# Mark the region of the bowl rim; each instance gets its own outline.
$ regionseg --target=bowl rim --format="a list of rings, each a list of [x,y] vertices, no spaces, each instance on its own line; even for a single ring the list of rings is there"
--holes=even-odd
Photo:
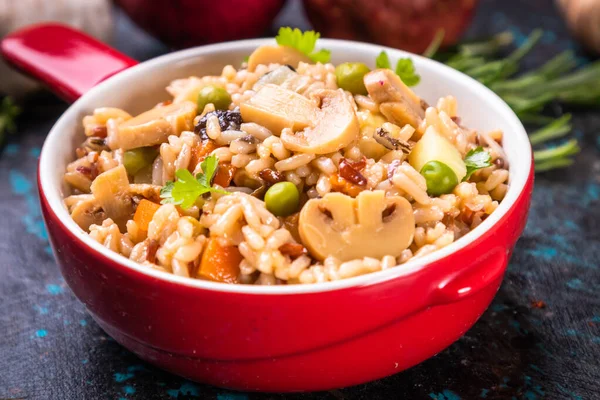
[[[426,64],[441,77],[457,81],[489,99],[497,113],[502,115],[513,128],[512,134],[518,143],[519,157],[524,157],[524,167],[512,172],[511,183],[506,196],[495,211],[478,226],[466,235],[443,248],[422,257],[410,260],[400,268],[392,268],[346,279],[321,283],[271,286],[259,285],[228,284],[184,277],[146,267],[106,248],[86,234],[71,218],[64,204],[60,187],[53,183],[52,175],[56,167],[54,149],[60,145],[65,126],[76,117],[76,109],[87,102],[93,93],[110,86],[118,86],[134,75],[141,74],[147,68],[163,66],[197,56],[210,56],[211,52],[218,51],[250,50],[261,45],[274,43],[273,38],[234,41],[196,47],[166,54],[143,62],[120,72],[93,87],[66,110],[52,127],[41,150],[38,173],[40,198],[44,198],[50,210],[54,215],[53,223],[58,223],[94,255],[105,257],[116,264],[156,279],[193,288],[221,292],[262,295],[302,294],[334,291],[354,287],[368,286],[413,274],[475,242],[504,220],[505,216],[514,208],[525,189],[532,173],[532,149],[526,132],[521,122],[512,110],[499,96],[479,82],[464,74],[436,61],[408,52],[379,45],[352,41],[332,39],[319,39],[320,46],[340,51],[349,46],[356,52],[377,51],[385,50],[392,57],[410,57],[418,64]]]

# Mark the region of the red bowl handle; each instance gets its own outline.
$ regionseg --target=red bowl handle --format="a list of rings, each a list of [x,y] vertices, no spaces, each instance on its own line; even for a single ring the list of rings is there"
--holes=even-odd
[[[95,85],[114,74],[137,64],[136,61],[82,32],[67,26],[54,23],[29,26],[11,33],[0,42],[0,52],[7,62],[28,75],[44,83],[55,93],[69,102],[73,102]]]
[[[485,256],[486,260],[480,263],[480,267],[457,272],[437,284],[432,293],[433,295],[429,305],[439,305],[452,303],[458,301],[475,294],[489,285],[495,282],[500,282],[506,269],[510,253],[509,250],[502,248]]]

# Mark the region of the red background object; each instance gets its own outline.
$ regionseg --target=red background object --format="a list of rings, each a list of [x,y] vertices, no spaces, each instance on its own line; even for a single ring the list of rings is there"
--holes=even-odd
[[[115,0],[133,21],[146,31],[172,47],[182,48],[218,42],[252,38],[264,35],[270,27],[274,19],[285,3],[286,0],[138,0]]]
[[[443,45],[454,45],[466,29],[472,19],[478,0],[373,0],[363,1],[341,0],[304,0],[306,13],[314,29],[326,37],[369,42],[397,48],[416,53],[422,53],[432,41],[437,31],[442,28],[445,33]]]
[[[60,24],[41,24],[31,26],[12,33],[2,39],[0,46],[0,50],[4,59],[19,69],[48,85],[51,90],[68,102],[73,102],[96,84],[122,70],[137,64],[138,62],[86,34]]]

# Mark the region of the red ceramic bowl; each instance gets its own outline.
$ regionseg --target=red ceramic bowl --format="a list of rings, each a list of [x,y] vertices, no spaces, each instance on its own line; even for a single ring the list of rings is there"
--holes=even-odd
[[[499,287],[514,245],[525,225],[533,183],[532,154],[526,132],[510,108],[491,91],[470,78],[443,65],[418,56],[387,48],[391,58],[411,56],[423,81],[415,90],[429,103],[442,95],[453,94],[458,98],[462,120],[471,128],[504,130],[504,144],[510,164],[510,189],[497,210],[472,232],[443,249],[390,270],[324,284],[265,287],[223,284],[184,278],[149,269],[109,251],[88,237],[71,219],[62,202],[64,190],[62,177],[67,163],[74,158],[74,149],[82,140],[81,118],[99,106],[117,106],[136,114],[167,98],[163,88],[174,78],[194,75],[217,74],[227,62],[236,65],[258,45],[273,42],[265,39],[226,43],[173,53],[140,64],[71,29],[56,25],[43,25],[16,32],[2,41],[2,55],[15,65],[41,79],[68,100],[76,100],[50,131],[40,157],[39,190],[43,213],[56,259],[69,286],[102,328],[117,341],[147,361],[189,379],[235,389],[278,392],[324,390],[363,383],[402,371],[440,352],[466,332],[487,308]],[[382,47],[336,40],[321,40],[320,45],[332,51],[332,62],[357,61],[372,64]]]

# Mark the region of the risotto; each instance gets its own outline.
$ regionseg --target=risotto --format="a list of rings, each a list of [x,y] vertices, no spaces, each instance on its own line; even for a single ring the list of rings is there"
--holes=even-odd
[[[393,70],[386,68],[370,69],[361,63],[329,64],[315,61],[290,46],[260,46],[239,69],[227,65],[219,76],[191,77],[175,80],[166,88],[170,98],[136,117],[119,108],[99,108],[83,118],[83,129],[87,138],[76,151],[77,159],[68,165],[64,178],[72,192],[64,201],[74,221],[100,244],[146,267],[186,277],[228,283],[272,285],[328,282],[392,268],[445,247],[477,226],[495,210],[508,189],[508,166],[502,146],[502,131],[479,132],[462,125],[454,96],[445,96],[431,106],[417,96]]]

